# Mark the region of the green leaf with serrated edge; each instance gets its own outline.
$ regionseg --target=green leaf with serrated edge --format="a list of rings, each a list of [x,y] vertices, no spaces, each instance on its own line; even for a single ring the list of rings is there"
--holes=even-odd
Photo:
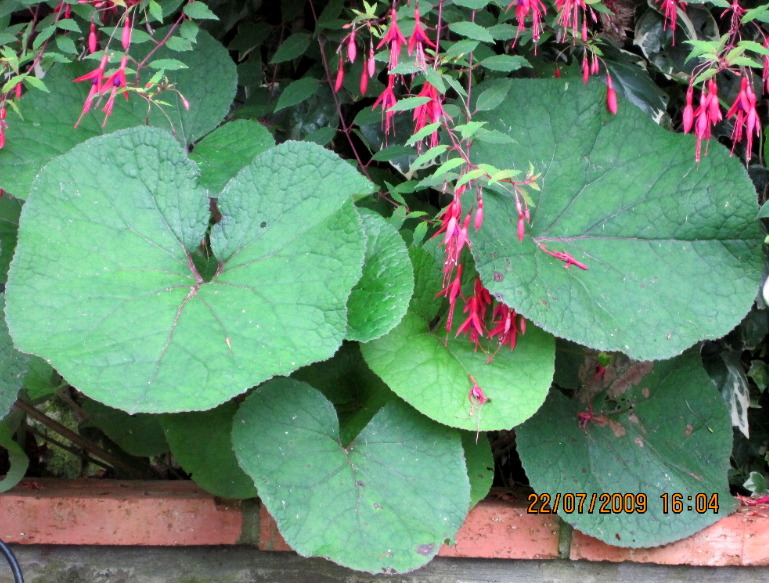
[[[21,353],[15,348],[9,335],[4,316],[0,311],[0,370],[0,377],[0,421],[10,412],[13,407],[27,371],[29,356]],[[5,296],[0,293],[0,309],[1,311],[5,303]]]
[[[91,113],[84,116],[77,128],[73,128],[81,113],[82,107],[91,86],[90,82],[73,83],[73,79],[85,74],[97,66],[96,61],[57,66],[47,72],[45,79],[53,93],[29,92],[21,106],[24,119],[13,119],[6,131],[6,145],[0,152],[0,187],[20,198],[26,198],[35,176],[48,161],[89,138],[123,128],[145,124],[148,112],[147,101],[131,95],[127,103],[122,97],[115,100],[115,106],[105,128],[101,126],[105,116],[95,102]],[[236,68],[226,49],[207,33],[202,30],[194,51],[179,58],[190,68],[167,72],[167,77],[188,101],[190,109],[186,110],[177,94],[169,91],[161,94],[159,98],[172,105],[164,107],[163,112],[153,105],[149,110],[149,124],[168,129],[172,123],[177,137],[184,145],[189,145],[215,128],[228,112],[235,91],[237,79]],[[132,56],[139,58],[149,48],[141,47],[132,48]],[[155,53],[156,58],[170,57],[174,54],[162,48]],[[151,76],[155,71],[148,70],[142,74],[142,82]],[[165,28],[155,32],[161,39]]]
[[[4,283],[7,278],[7,273],[15,248],[17,236],[19,216],[21,211],[22,201],[4,193],[0,198],[0,283]]]
[[[473,254],[483,283],[494,296],[551,333],[600,350],[618,350],[640,359],[657,359],[676,355],[700,339],[721,337],[737,324],[752,305],[761,276],[761,228],[756,220],[755,191],[742,165],[715,143],[699,164],[693,163],[694,137],[664,131],[636,108],[621,105],[616,116],[605,111],[605,86],[558,81],[527,80],[513,82],[507,101],[494,111],[475,116],[519,141],[504,148],[476,142],[471,159],[504,168],[522,168],[531,163],[540,175],[541,192],[530,192],[535,203],[523,242],[516,237],[517,212],[514,197],[490,192],[484,197],[485,219],[482,230],[470,232]],[[543,252],[541,245],[554,252],[565,252],[588,267],[564,269],[564,262]]]
[[[400,324],[386,336],[360,346],[362,353],[369,366],[397,394],[425,415],[443,424],[473,431],[499,430],[512,428],[530,417],[544,401],[552,380],[555,350],[553,337],[530,324],[514,350],[502,346],[489,364],[488,356],[465,337],[454,338],[441,327],[431,333],[426,321],[409,311]],[[469,397],[472,386],[471,374],[490,401],[482,406],[474,406]],[[499,346],[492,342],[492,350]]]
[[[274,379],[261,387],[246,399],[235,418],[233,429],[233,446],[241,466],[255,481],[263,504],[275,519],[286,542],[302,556],[322,556],[346,567],[369,572],[402,573],[421,567],[436,554],[445,539],[453,537],[465,518],[470,491],[460,438],[457,432],[433,423],[400,402],[392,402],[384,406],[350,444],[341,443],[336,413],[332,405],[320,393],[304,383],[289,379]]]
[[[275,107],[275,112],[301,103],[312,96],[320,87],[320,80],[309,77],[306,77],[293,82],[285,88],[279,97]]]
[[[26,393],[29,398],[33,403],[41,401],[56,393],[66,385],[66,384],[51,366],[46,361],[41,358],[31,355],[28,363],[27,372],[23,381],[23,386]]]
[[[200,169],[200,184],[209,190],[210,195],[217,195],[229,180],[233,178],[241,169],[257,155],[275,145],[274,139],[267,129],[261,124],[250,120],[235,120],[221,126],[209,134],[196,144],[190,158],[195,161]],[[226,151],[226,156],[221,154]]]
[[[372,418],[385,404],[398,398],[377,375],[370,370],[362,357],[358,343],[345,341],[337,352],[331,359],[306,366],[292,373],[291,378],[308,384],[319,391],[333,404],[339,418],[341,443],[349,443],[359,434]]]
[[[148,63],[148,67],[158,70],[163,69],[161,70],[171,71],[189,68],[186,64],[176,59],[167,59],[157,59],[153,60]]]
[[[405,314],[414,288],[413,272],[406,245],[397,230],[378,213],[364,209],[359,210],[366,241],[366,247],[362,277],[353,288],[347,303],[348,310],[347,339],[365,342],[381,337],[397,325]]]
[[[490,70],[495,71],[510,72],[515,71],[523,67],[531,66],[526,58],[516,55],[495,55],[486,58],[480,61],[479,65]]]
[[[139,457],[147,457],[161,455],[169,450],[165,435],[160,423],[160,416],[141,413],[133,415],[86,398],[82,404],[82,408],[89,416],[86,426],[94,426],[99,428],[126,453]]]
[[[492,485],[494,474],[494,457],[488,440],[485,434],[481,434],[465,431],[461,431],[461,437],[464,450],[467,469],[471,489],[470,504],[470,509],[487,496]]]
[[[295,59],[303,55],[309,46],[312,38],[309,33],[302,32],[291,35],[284,41],[281,44],[270,61],[270,65]]]
[[[609,544],[627,547],[656,546],[686,537],[727,515],[737,506],[730,494],[726,479],[732,443],[732,431],[724,404],[702,367],[696,350],[674,359],[658,363],[636,363],[610,382],[608,395],[612,400],[611,409],[603,411],[596,400],[592,414],[598,418],[588,420],[583,430],[577,414],[587,412],[586,405],[553,391],[539,412],[516,430],[518,451],[531,484],[538,493],[550,493],[552,507],[556,493],[561,493],[559,516],[581,531]],[[564,494],[586,493],[583,511],[565,512],[562,505]],[[662,494],[683,496],[683,512],[676,513],[663,506]],[[609,495],[608,509],[616,501],[618,512],[600,513],[599,495]],[[717,514],[704,505],[713,496],[717,496],[719,509]],[[644,499],[645,511],[638,506]],[[595,503],[589,512],[594,494]]]
[[[449,29],[456,34],[466,37],[473,40],[490,43],[494,43],[494,39],[487,29],[473,22],[467,21],[460,21],[449,24]]]
[[[360,277],[364,243],[350,195],[369,191],[372,185],[345,162],[317,145],[290,141],[261,154],[231,180],[217,199],[222,218],[211,230],[211,249],[220,265],[209,281],[202,279],[192,258],[208,228],[209,216],[207,192],[197,184],[197,169],[171,135],[155,128],[133,128],[88,141],[50,163],[39,176],[22,214],[19,242],[7,285],[9,326],[19,349],[46,357],[71,384],[94,399],[129,412],[171,412],[208,409],[277,374],[287,374],[301,366],[333,355],[346,332],[346,303],[350,290]]]
[[[436,316],[443,302],[437,295],[441,290],[443,276],[441,264],[436,260],[435,254],[429,249],[437,247],[437,241],[433,239],[426,242],[421,246],[408,248],[414,272],[415,290],[408,310],[428,322],[432,321]]]
[[[239,466],[232,447],[231,433],[233,420],[239,406],[233,402],[228,402],[208,411],[162,415],[161,422],[168,443],[174,458],[198,485],[213,495],[228,499],[245,499],[257,496],[257,491],[252,480]]]
[[[426,104],[432,100],[428,97],[424,96],[414,96],[399,100],[398,102],[387,110],[389,112],[409,111]]]
[[[201,19],[218,20],[218,18],[207,6],[203,1],[193,1],[185,4],[183,11],[186,16],[193,19]]]
[[[478,97],[475,106],[478,111],[482,111],[494,109],[504,101],[510,88],[510,84],[502,80],[495,80],[483,84],[477,87]]]
[[[372,157],[373,160],[378,161],[389,161],[399,157],[406,156],[414,154],[414,148],[400,145],[394,145],[385,148],[375,153]]]
[[[3,479],[0,479],[0,493],[8,491],[20,482],[25,476],[29,463],[29,459],[22,448],[13,438],[13,431],[6,425],[0,422],[0,449],[5,449],[7,453],[10,466]]]

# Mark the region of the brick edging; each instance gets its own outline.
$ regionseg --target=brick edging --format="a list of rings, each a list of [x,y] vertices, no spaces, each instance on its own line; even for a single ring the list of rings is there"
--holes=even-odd
[[[264,550],[290,550],[268,513],[251,501],[235,502],[219,500],[189,482],[38,479],[26,481],[0,497],[0,540],[19,544],[164,546],[253,544]],[[444,546],[438,555],[450,557],[512,559],[562,559],[621,562],[628,561],[669,565],[680,564],[703,566],[769,566],[769,505],[744,508],[686,539],[654,548],[632,549],[611,546],[572,529],[553,514],[527,514],[525,502],[487,499],[472,510],[457,535],[454,547]]]

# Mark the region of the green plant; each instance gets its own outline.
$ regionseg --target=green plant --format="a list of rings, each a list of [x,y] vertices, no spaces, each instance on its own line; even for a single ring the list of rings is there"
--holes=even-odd
[[[678,4],[665,2],[666,21],[651,8],[637,19],[636,42],[657,71],[654,78],[623,48],[624,30],[632,20],[617,3],[555,2],[555,13],[536,0],[510,4],[477,0],[400,3],[286,2],[279,5],[141,0],[137,2],[40,2],[25,13],[17,2],[4,12],[2,123],[0,265],[7,266],[5,313],[8,330],[0,339],[7,374],[0,381],[0,441],[12,461],[4,489],[24,475],[26,458],[15,436],[25,428],[13,402],[39,402],[74,387],[81,415],[131,455],[173,457],[205,488],[223,497],[260,497],[294,549],[364,571],[404,572],[432,558],[491,485],[492,452],[482,432],[515,429],[518,451],[532,485],[567,522],[613,545],[653,546],[688,536],[736,508],[728,479],[733,424],[748,432],[747,412],[728,387],[719,395],[701,361],[699,346],[729,334],[751,310],[763,274],[762,237],[754,186],[740,161],[719,145],[700,155],[721,110],[714,83],[736,78],[731,141],[751,161],[756,131],[755,90],[745,84],[767,49],[744,35],[763,35],[763,13],[731,4],[724,41],[693,39],[688,69],[667,71],[643,41],[654,30],[672,53]],[[667,96],[679,99],[671,111],[695,138],[665,130]],[[754,454],[733,468],[732,476],[765,470]],[[692,108],[693,86],[703,85],[702,108]]]

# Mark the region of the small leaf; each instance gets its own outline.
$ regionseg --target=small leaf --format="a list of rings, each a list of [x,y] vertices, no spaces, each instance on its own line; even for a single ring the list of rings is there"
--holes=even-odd
[[[399,100],[398,102],[386,111],[390,112],[409,111],[430,102],[431,98],[424,96],[414,96]]]
[[[523,67],[531,67],[531,64],[523,57],[516,55],[495,55],[484,59],[478,64],[492,71],[510,72],[515,71]]]
[[[285,88],[279,97],[274,112],[277,112],[283,109],[294,106],[310,98],[320,88],[320,84],[319,80],[310,77],[306,77],[293,82]]]
[[[475,40],[488,43],[494,43],[494,39],[487,29],[473,22],[467,21],[461,21],[449,24],[449,29],[456,34]]]
[[[269,62],[273,64],[279,63],[295,59],[303,55],[309,46],[311,39],[311,35],[307,33],[295,33],[287,38],[279,47]]]
[[[193,19],[206,20],[219,20],[218,16],[212,12],[204,2],[196,0],[197,1],[190,2],[184,5],[183,11],[186,16]]]
[[[170,71],[189,68],[186,64],[178,60],[174,59],[156,59],[149,62],[148,67],[158,70],[170,70]]]

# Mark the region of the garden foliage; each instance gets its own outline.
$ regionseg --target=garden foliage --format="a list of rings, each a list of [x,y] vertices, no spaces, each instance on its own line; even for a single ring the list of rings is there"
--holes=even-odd
[[[760,158],[763,126],[755,105],[768,77],[767,6],[669,0],[635,7],[623,2],[446,0],[386,2],[294,1],[280,3],[161,0],[12,2],[0,6],[0,189],[0,254],[5,322],[0,332],[0,446],[8,452],[9,470],[0,488],[11,488],[27,468],[17,399],[38,405],[65,392],[112,442],[138,457],[168,454],[205,489],[225,498],[260,497],[293,549],[363,571],[401,573],[423,566],[455,535],[470,508],[489,491],[494,463],[486,432],[515,430],[518,452],[531,485],[567,523],[610,544],[650,547],[686,537],[735,509],[729,483],[760,493],[767,467],[757,454],[767,433],[759,405],[767,385],[762,342],[769,326],[758,294],[765,267],[756,187],[769,183]],[[733,425],[744,450],[733,451]]]

